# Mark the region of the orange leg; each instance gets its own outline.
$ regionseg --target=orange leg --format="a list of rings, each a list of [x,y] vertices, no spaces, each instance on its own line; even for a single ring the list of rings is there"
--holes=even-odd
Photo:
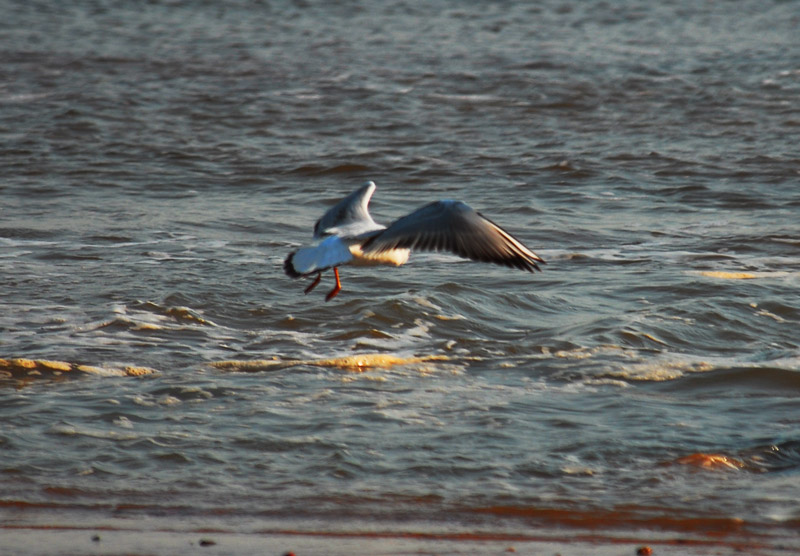
[[[318,272],[316,277],[312,283],[304,290],[304,293],[307,294],[313,290],[319,283],[321,279],[321,272]]]
[[[329,301],[338,294],[341,289],[341,285],[338,271],[338,267],[334,267],[334,271],[336,282],[335,286],[326,296],[326,301]]]

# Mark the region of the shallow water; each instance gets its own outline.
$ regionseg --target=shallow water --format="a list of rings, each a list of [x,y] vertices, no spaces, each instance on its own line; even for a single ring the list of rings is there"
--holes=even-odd
[[[713,539],[773,554],[800,546],[800,434],[800,278],[800,161],[796,148],[800,119],[800,43],[794,38],[800,17],[792,2],[541,3],[468,6],[461,3],[190,3],[177,1],[120,6],[105,3],[5,4],[0,75],[0,282],[0,423],[0,515],[12,527],[211,528],[232,533],[285,530],[455,532],[516,534],[642,531],[658,540]],[[370,209],[384,223],[438,197],[462,199],[524,241],[549,263],[535,275],[436,254],[417,254],[399,269],[342,269],[343,292],[325,304],[331,276],[308,296],[281,268],[287,252],[310,240],[312,224],[332,204],[369,178],[379,185]]]

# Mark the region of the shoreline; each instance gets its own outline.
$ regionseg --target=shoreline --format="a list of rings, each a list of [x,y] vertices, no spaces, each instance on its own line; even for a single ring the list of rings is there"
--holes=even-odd
[[[275,554],[350,556],[462,554],[507,554],[580,555],[615,556],[645,554],[661,555],[714,554],[723,556],[744,554],[766,556],[793,554],[800,550],[800,539],[680,537],[664,537],[663,532],[636,531],[626,534],[620,531],[572,531],[568,529],[556,529],[525,534],[454,531],[450,532],[430,532],[383,530],[338,530],[268,529],[251,532],[237,532],[204,527],[144,529],[112,527],[108,525],[43,525],[0,525],[0,541],[7,553],[33,556],[84,555],[165,555],[194,553],[206,555],[226,555]]]

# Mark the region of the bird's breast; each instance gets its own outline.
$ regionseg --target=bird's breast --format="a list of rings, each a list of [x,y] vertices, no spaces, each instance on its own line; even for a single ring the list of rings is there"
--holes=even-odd
[[[366,254],[362,251],[361,246],[357,244],[349,245],[350,252],[353,256],[353,260],[350,265],[365,266],[380,265],[382,264],[399,266],[407,262],[410,253],[410,249],[394,249],[388,250],[378,253],[370,253]]]

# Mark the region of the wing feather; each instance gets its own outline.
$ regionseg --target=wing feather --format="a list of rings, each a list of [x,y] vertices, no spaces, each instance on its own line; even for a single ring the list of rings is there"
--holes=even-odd
[[[331,235],[337,235],[345,237],[355,236],[370,231],[383,228],[384,227],[375,223],[370,214],[368,208],[369,202],[376,188],[375,182],[369,181],[340,201],[326,212],[314,225],[314,238],[319,239]]]
[[[385,251],[400,248],[424,251],[448,251],[467,259],[498,264],[531,272],[539,269],[538,263],[546,262],[506,231],[464,203],[457,201],[444,200],[429,204],[395,221],[384,230],[377,233],[363,243],[362,248],[365,253]]]

